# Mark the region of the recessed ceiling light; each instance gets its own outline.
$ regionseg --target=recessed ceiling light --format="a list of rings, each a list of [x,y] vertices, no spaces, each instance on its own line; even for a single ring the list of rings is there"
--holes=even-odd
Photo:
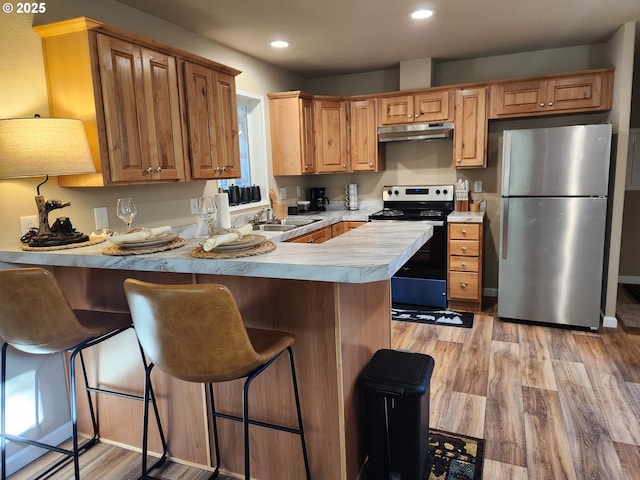
[[[434,15],[436,11],[428,9],[427,9],[423,9],[421,10],[417,10],[411,13],[411,15],[410,15],[412,19],[423,19],[428,18]]]
[[[287,41],[281,40],[271,41],[270,45],[275,48],[285,48],[289,46],[289,44]]]

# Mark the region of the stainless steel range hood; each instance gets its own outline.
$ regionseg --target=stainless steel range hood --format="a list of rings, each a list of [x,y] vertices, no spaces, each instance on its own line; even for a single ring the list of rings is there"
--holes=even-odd
[[[378,127],[378,142],[384,142],[411,141],[422,141],[449,138],[453,136],[454,122],[440,122],[438,123],[416,123],[383,127]]]

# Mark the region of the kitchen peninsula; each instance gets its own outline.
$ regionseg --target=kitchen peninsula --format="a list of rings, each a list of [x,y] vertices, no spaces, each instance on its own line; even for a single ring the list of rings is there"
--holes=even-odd
[[[294,349],[312,477],[319,479],[356,479],[362,465],[363,454],[359,431],[360,412],[356,380],[376,350],[390,347],[390,277],[432,236],[432,227],[418,222],[375,222],[366,224],[321,244],[277,243],[277,248],[268,254],[232,259],[203,259],[191,257],[189,252],[198,245],[199,239],[191,239],[180,249],[145,255],[117,256],[102,255],[105,243],[80,248],[47,252],[26,252],[17,247],[0,251],[0,268],[43,266],[52,270],[74,308],[115,311],[127,311],[122,282],[129,277],[162,283],[223,283],[231,289],[248,326],[286,330],[297,334]],[[215,463],[210,450],[208,413],[203,386],[173,379],[155,369],[154,384],[169,445],[169,455],[178,460],[205,466]],[[289,434],[252,426],[252,471],[257,479],[304,479],[298,438]],[[133,332],[127,332],[100,347],[95,356],[86,355],[91,375],[105,385],[117,385],[138,393],[142,391],[143,376]],[[276,368],[266,372],[252,386],[252,418],[280,422],[293,426],[295,419],[291,389],[288,385],[287,361],[277,360]],[[117,398],[100,399],[98,410],[102,439],[139,448],[141,436],[141,405],[131,409],[129,400]],[[242,431],[240,423],[222,421],[220,425],[223,470],[242,473]],[[239,414],[241,407],[239,381],[216,386],[216,408]],[[338,220],[334,218],[317,221],[312,228],[324,227]],[[157,442],[151,444],[151,450],[160,451]]]

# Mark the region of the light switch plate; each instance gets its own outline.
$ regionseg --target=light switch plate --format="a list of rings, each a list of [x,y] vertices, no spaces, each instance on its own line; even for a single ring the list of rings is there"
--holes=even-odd
[[[481,181],[474,181],[474,185],[473,183],[474,189],[474,193],[481,193],[483,190],[483,182]]]
[[[280,201],[287,198],[287,196],[286,187],[280,187],[279,191],[280,193]]]
[[[190,210],[191,214],[196,215],[198,212],[198,199],[196,198],[191,198],[190,201]]]
[[[109,227],[108,215],[108,211],[107,207],[94,207],[94,212],[95,226],[96,230],[108,229]]]

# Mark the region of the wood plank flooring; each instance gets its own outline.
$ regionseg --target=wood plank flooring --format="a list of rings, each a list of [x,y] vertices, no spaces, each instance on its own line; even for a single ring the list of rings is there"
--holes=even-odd
[[[410,349],[431,355],[436,364],[431,382],[431,427],[486,439],[484,480],[637,480],[640,475],[640,335],[628,335],[622,327],[594,332],[505,322],[495,319],[492,308],[475,317],[473,329],[393,322],[393,347]]]
[[[493,308],[475,316],[473,329],[400,322],[393,322],[393,348],[408,349],[431,355],[436,363],[430,386],[430,427],[483,438],[486,442],[484,480],[637,480],[640,472],[640,335],[627,334],[622,327],[593,332],[501,322],[493,317]],[[81,458],[83,479],[132,480],[138,478],[139,454],[101,443]],[[209,472],[186,466],[169,463],[162,470],[153,474],[160,479],[202,480],[208,477]],[[33,470],[42,467],[42,460],[12,476],[10,480],[25,480],[33,477]],[[67,468],[49,479],[59,480],[72,478],[71,469]]]

